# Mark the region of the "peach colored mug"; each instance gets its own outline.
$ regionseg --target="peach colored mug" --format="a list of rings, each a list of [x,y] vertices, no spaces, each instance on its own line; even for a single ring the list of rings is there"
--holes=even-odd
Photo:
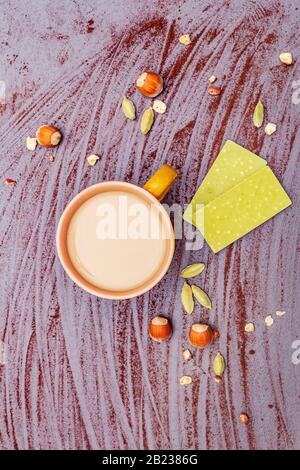
[[[81,192],[68,204],[61,217],[58,225],[56,239],[57,250],[59,258],[65,270],[71,279],[79,286],[86,291],[99,297],[110,299],[129,299],[145,293],[153,287],[160,281],[167,271],[173,258],[175,244],[173,227],[170,218],[168,214],[160,202],[176,178],[177,174],[172,168],[167,165],[163,165],[142,188],[129,183],[117,181],[102,182],[89,187]],[[67,239],[70,223],[74,215],[81,206],[88,200],[93,197],[111,191],[115,192],[130,193],[138,197],[148,204],[155,205],[164,226],[164,231],[167,235],[165,244],[166,246],[163,259],[159,267],[153,275],[142,284],[130,289],[120,290],[111,290],[106,287],[100,287],[93,284],[79,273],[72,262],[69,253]]]

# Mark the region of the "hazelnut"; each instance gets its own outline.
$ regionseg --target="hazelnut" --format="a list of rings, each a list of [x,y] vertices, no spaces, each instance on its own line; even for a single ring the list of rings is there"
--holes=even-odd
[[[271,315],[268,315],[265,319],[265,324],[269,327],[273,325],[274,321],[274,320]]]
[[[217,374],[214,378],[214,381],[219,384],[220,383],[222,382],[222,377],[218,375]]]
[[[192,378],[189,376],[182,376],[179,380],[180,384],[183,385],[188,385],[192,383]]]
[[[192,41],[190,35],[188,34],[184,34],[179,37],[179,43],[183,45],[187,45],[191,44]]]
[[[36,137],[39,144],[40,145],[46,147],[54,147],[58,145],[60,143],[62,136],[61,132],[55,127],[51,125],[43,125],[37,130]]]
[[[164,317],[160,316],[156,316],[151,320],[149,328],[149,333],[151,338],[155,341],[160,342],[168,340],[172,335],[172,328],[170,323],[168,319]]]
[[[212,96],[217,96],[221,94],[221,88],[214,86],[209,86],[208,89],[208,94]]]
[[[152,98],[156,97],[157,96],[162,92],[163,88],[163,79],[157,73],[153,72],[143,72],[138,78],[136,82],[137,89],[145,96]]]
[[[26,148],[29,150],[34,151],[36,149],[37,145],[37,139],[33,137],[27,137],[26,142]]]
[[[276,124],[272,123],[268,123],[265,127],[265,133],[270,136],[271,135],[276,132],[277,128]]]
[[[215,341],[220,338],[220,334],[218,330],[214,330],[213,333],[213,340]]]
[[[159,100],[154,100],[153,104],[152,108],[153,106],[154,111],[155,111],[160,114],[164,114],[166,111],[166,105],[163,101]]]
[[[293,62],[293,58],[291,53],[289,52],[282,52],[281,54],[280,52],[279,58],[281,62],[287,65],[291,65]]]
[[[255,328],[253,323],[249,322],[251,323],[247,323],[245,326],[244,330],[249,333],[254,332]]]
[[[214,338],[214,333],[210,326],[206,324],[196,323],[191,326],[189,333],[189,340],[192,346],[203,349],[204,348],[208,346],[214,341],[215,337]]]
[[[92,154],[88,156],[86,160],[87,160],[87,161],[90,166],[94,166],[99,159],[100,158],[99,156],[95,154]]]
[[[16,182],[14,179],[8,178],[5,180],[5,183],[7,186],[14,185]]]
[[[189,361],[192,357],[192,356],[191,352],[187,349],[183,351],[182,356],[183,354],[183,358],[185,361]]]
[[[247,414],[243,413],[240,414],[240,419],[241,423],[246,424],[246,426],[249,422],[249,416]]]

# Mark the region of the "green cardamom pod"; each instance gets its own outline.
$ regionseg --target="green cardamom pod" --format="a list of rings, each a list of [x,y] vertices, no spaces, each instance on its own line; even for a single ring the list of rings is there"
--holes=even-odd
[[[192,292],[192,290],[190,286],[186,281],[183,285],[181,293],[181,299],[183,307],[187,314],[192,314],[194,309],[194,302]]]
[[[149,132],[153,124],[154,120],[154,112],[152,108],[153,107],[151,107],[146,110],[143,113],[140,125],[141,132],[145,135],[146,134]]]
[[[224,358],[220,352],[218,352],[213,362],[213,369],[216,376],[222,376],[225,370],[225,362]]]
[[[255,127],[260,128],[262,125],[264,118],[264,106],[261,101],[258,101],[253,114],[253,122],[255,126]]]
[[[193,285],[191,286],[192,292],[197,301],[204,307],[210,309],[212,308],[212,303],[209,297],[202,289],[195,285]]]
[[[126,117],[131,120],[135,120],[136,116],[136,111],[134,103],[130,100],[124,96],[123,98],[122,105],[122,110],[125,116]]]
[[[196,263],[189,265],[181,271],[180,276],[181,277],[185,278],[189,278],[194,277],[201,273],[205,268],[205,264],[203,263]]]

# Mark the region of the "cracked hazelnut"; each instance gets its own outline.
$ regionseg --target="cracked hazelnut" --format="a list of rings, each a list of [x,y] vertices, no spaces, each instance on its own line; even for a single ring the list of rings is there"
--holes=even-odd
[[[54,147],[58,145],[60,143],[62,136],[61,132],[55,127],[51,125],[43,125],[37,130],[36,137],[39,144],[40,145],[46,147]]]

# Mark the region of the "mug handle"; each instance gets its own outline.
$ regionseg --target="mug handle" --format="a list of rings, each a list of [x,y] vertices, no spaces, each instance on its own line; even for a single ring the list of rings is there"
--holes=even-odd
[[[167,164],[164,164],[158,169],[148,181],[144,184],[143,188],[149,192],[154,196],[160,201],[164,198],[168,191],[171,187],[178,175],[177,171],[173,168]]]

